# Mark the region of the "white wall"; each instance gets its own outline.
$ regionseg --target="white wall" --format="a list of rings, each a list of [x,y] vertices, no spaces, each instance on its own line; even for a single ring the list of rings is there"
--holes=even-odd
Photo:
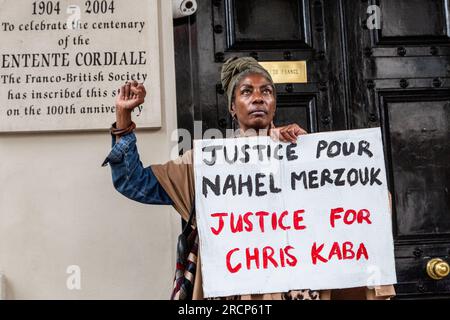
[[[180,218],[171,207],[139,204],[123,197],[113,188],[109,167],[102,168],[101,164],[110,150],[110,137],[107,131],[99,133],[65,133],[0,135],[0,272],[6,276],[6,299],[167,299],[170,294],[174,269],[176,238],[180,229]],[[162,98],[163,126],[160,130],[137,132],[138,144],[143,165],[167,161],[171,147],[170,136],[176,125],[175,82],[171,1],[159,0],[161,13],[160,18],[161,61],[163,79]],[[65,271],[71,264],[81,267],[81,290],[69,290],[65,284],[70,275]]]

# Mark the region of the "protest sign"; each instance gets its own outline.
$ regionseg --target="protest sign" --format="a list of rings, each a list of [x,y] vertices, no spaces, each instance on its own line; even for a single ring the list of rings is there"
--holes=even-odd
[[[275,142],[270,137],[254,137],[195,141],[194,148],[197,227],[199,231],[204,295],[209,297],[280,292],[298,289],[329,289],[394,284],[396,280],[391,218],[381,133],[379,128],[312,134],[299,137],[296,144]]]

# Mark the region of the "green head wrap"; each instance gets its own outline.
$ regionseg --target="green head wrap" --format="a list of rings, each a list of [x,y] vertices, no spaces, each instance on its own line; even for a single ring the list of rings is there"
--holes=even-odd
[[[250,57],[234,57],[227,60],[222,67],[221,76],[221,80],[223,88],[227,94],[228,100],[228,108],[231,113],[233,93],[236,86],[240,77],[243,73],[248,74],[255,73],[260,74],[267,78],[273,85],[273,81],[272,78],[266,69],[263,68],[254,58]]]

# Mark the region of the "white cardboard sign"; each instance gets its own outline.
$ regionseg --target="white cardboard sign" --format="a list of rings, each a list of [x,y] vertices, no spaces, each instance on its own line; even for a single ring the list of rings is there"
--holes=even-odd
[[[299,137],[296,144],[275,142],[268,137],[254,137],[218,140],[198,140],[194,146],[196,205],[197,223],[199,232],[204,296],[208,297],[281,292],[298,289],[329,289],[396,284],[395,264],[390,209],[380,128],[358,130],[311,134]]]

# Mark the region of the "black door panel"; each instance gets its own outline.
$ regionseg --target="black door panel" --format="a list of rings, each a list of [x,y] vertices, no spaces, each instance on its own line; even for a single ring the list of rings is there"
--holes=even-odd
[[[450,103],[450,91],[437,93],[429,92],[408,92],[381,92],[381,102],[380,107],[383,113],[383,123],[385,130],[386,146],[389,150],[390,169],[393,194],[396,202],[396,215],[394,232],[397,239],[413,239],[417,237],[436,239],[440,238],[450,240],[450,198],[448,194],[448,182],[450,178],[450,163],[448,156],[450,152],[449,135]]]
[[[416,43],[421,45],[433,43],[450,43],[450,25],[448,19],[448,11],[449,5],[448,0],[380,0],[378,1],[371,1],[372,4],[378,4],[381,10],[382,24],[382,29],[376,32],[376,45],[380,45],[391,44],[395,45],[404,44],[412,44]]]
[[[429,277],[426,270],[427,263],[434,258],[441,258],[449,263],[450,233],[450,199],[449,195],[450,181],[450,84],[449,25],[448,21],[449,11],[448,0],[419,1],[401,0],[357,1],[347,0],[344,12],[348,34],[348,50],[357,54],[349,62],[349,68],[354,72],[350,77],[350,123],[353,128],[373,126],[382,126],[390,188],[393,198],[393,228],[396,253],[397,288],[398,298],[441,297],[450,297],[450,278],[435,280]],[[376,4],[381,8],[382,30],[371,29],[363,24],[368,17],[367,6]],[[363,121],[367,113],[371,119],[368,123]],[[354,27],[358,22],[363,23],[359,29]]]
[[[232,0],[225,0],[225,7],[227,42],[227,50],[236,50],[249,49],[254,50],[272,48],[306,48],[311,47],[311,36],[309,12],[309,0],[281,0],[277,1],[265,0],[250,0],[246,1]],[[277,19],[273,17],[283,17],[283,19]]]

